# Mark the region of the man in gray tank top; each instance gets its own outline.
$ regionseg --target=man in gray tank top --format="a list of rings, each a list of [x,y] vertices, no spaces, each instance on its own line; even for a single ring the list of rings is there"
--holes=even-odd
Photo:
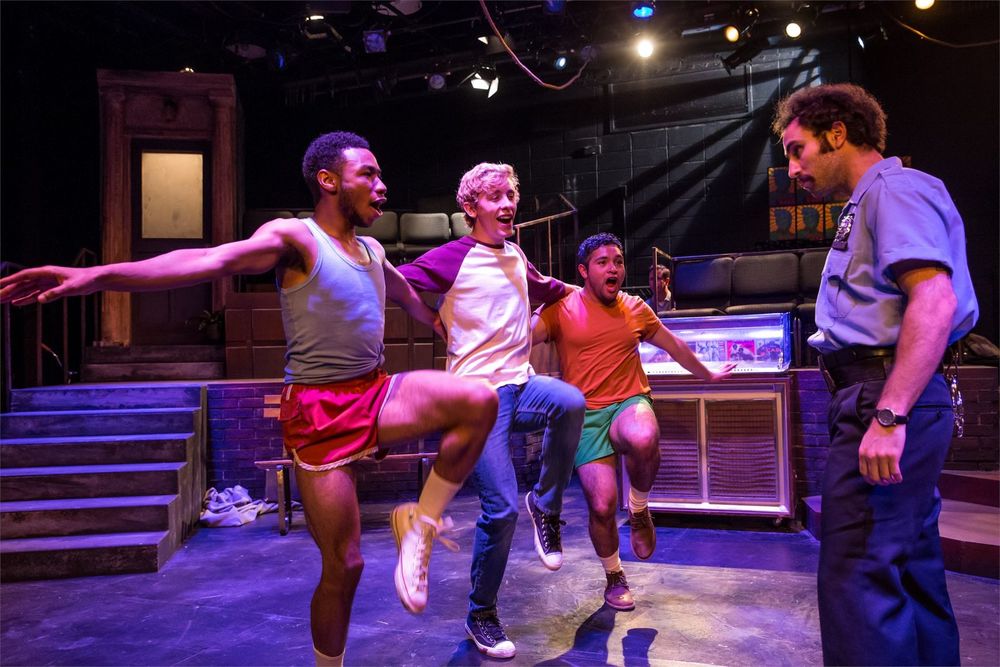
[[[323,569],[311,603],[312,638],[317,665],[342,665],[352,602],[361,576],[360,517],[351,463],[375,451],[434,432],[441,432],[440,452],[417,503],[400,504],[392,513],[391,522],[400,552],[394,576],[398,594],[407,610],[419,614],[427,604],[427,570],[433,540],[448,527],[442,513],[476,463],[497,414],[497,394],[485,383],[457,378],[440,371],[416,371],[389,377],[382,370],[385,297],[390,298],[416,319],[441,331],[439,319],[387,260],[383,248],[373,239],[360,240],[355,229],[368,227],[381,215],[387,189],[366,140],[348,132],[323,134],[310,145],[303,162],[303,174],[316,202],[314,219],[275,219],[263,225],[248,239],[209,248],[180,249],[147,260],[83,268],[49,266],[21,271],[0,281],[0,302],[22,305],[104,290],[145,291],[170,289],[242,274],[259,274],[276,269],[287,343],[286,381],[280,413],[286,444],[297,462],[296,476],[312,535],[321,553]]]

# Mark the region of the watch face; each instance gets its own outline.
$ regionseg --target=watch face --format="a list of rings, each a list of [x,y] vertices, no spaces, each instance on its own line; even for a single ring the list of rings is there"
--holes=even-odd
[[[880,425],[888,427],[896,424],[896,416],[892,410],[887,408],[885,409],[879,409],[876,413],[876,418]]]

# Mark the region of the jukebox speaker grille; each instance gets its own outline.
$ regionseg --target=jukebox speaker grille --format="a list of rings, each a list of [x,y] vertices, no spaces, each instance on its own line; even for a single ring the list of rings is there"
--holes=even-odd
[[[700,499],[702,495],[699,452],[698,425],[698,399],[686,400],[654,401],[654,410],[660,427],[660,438],[661,464],[653,487],[657,496],[681,499]]]
[[[723,401],[707,400],[706,405],[706,436],[708,471],[708,500],[776,500],[779,494],[778,471],[776,463],[778,450],[776,406],[774,400],[729,400]]]

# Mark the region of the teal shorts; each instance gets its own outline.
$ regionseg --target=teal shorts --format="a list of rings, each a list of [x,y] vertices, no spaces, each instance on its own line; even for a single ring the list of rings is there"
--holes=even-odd
[[[600,409],[586,410],[581,437],[577,451],[574,464],[577,468],[585,464],[615,454],[610,438],[610,427],[616,418],[629,407],[638,403],[645,403],[652,409],[652,401],[648,395],[640,394]]]

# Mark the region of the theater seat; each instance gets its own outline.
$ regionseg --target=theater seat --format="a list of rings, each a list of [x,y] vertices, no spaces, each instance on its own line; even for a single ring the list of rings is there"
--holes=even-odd
[[[450,223],[452,238],[453,239],[461,238],[470,234],[472,230],[465,221],[464,213],[461,212],[451,213],[450,219]]]
[[[383,247],[390,262],[395,263],[401,260],[402,250],[399,240],[399,225],[397,213],[390,211],[385,211],[368,229],[358,227],[357,231],[359,235],[371,237],[378,241]]]
[[[733,264],[732,304],[725,309],[726,314],[739,315],[757,314],[777,312],[793,312],[798,304],[799,260],[796,253],[790,251],[755,255],[743,255],[736,258]]]
[[[674,318],[723,315],[725,309],[730,305],[733,261],[730,256],[703,258],[675,262],[671,286],[672,295],[675,303],[675,309],[661,313],[662,317]]]
[[[409,261],[429,250],[441,245],[449,240],[451,233],[448,215],[443,213],[404,213],[400,219],[400,237],[404,261]]]

